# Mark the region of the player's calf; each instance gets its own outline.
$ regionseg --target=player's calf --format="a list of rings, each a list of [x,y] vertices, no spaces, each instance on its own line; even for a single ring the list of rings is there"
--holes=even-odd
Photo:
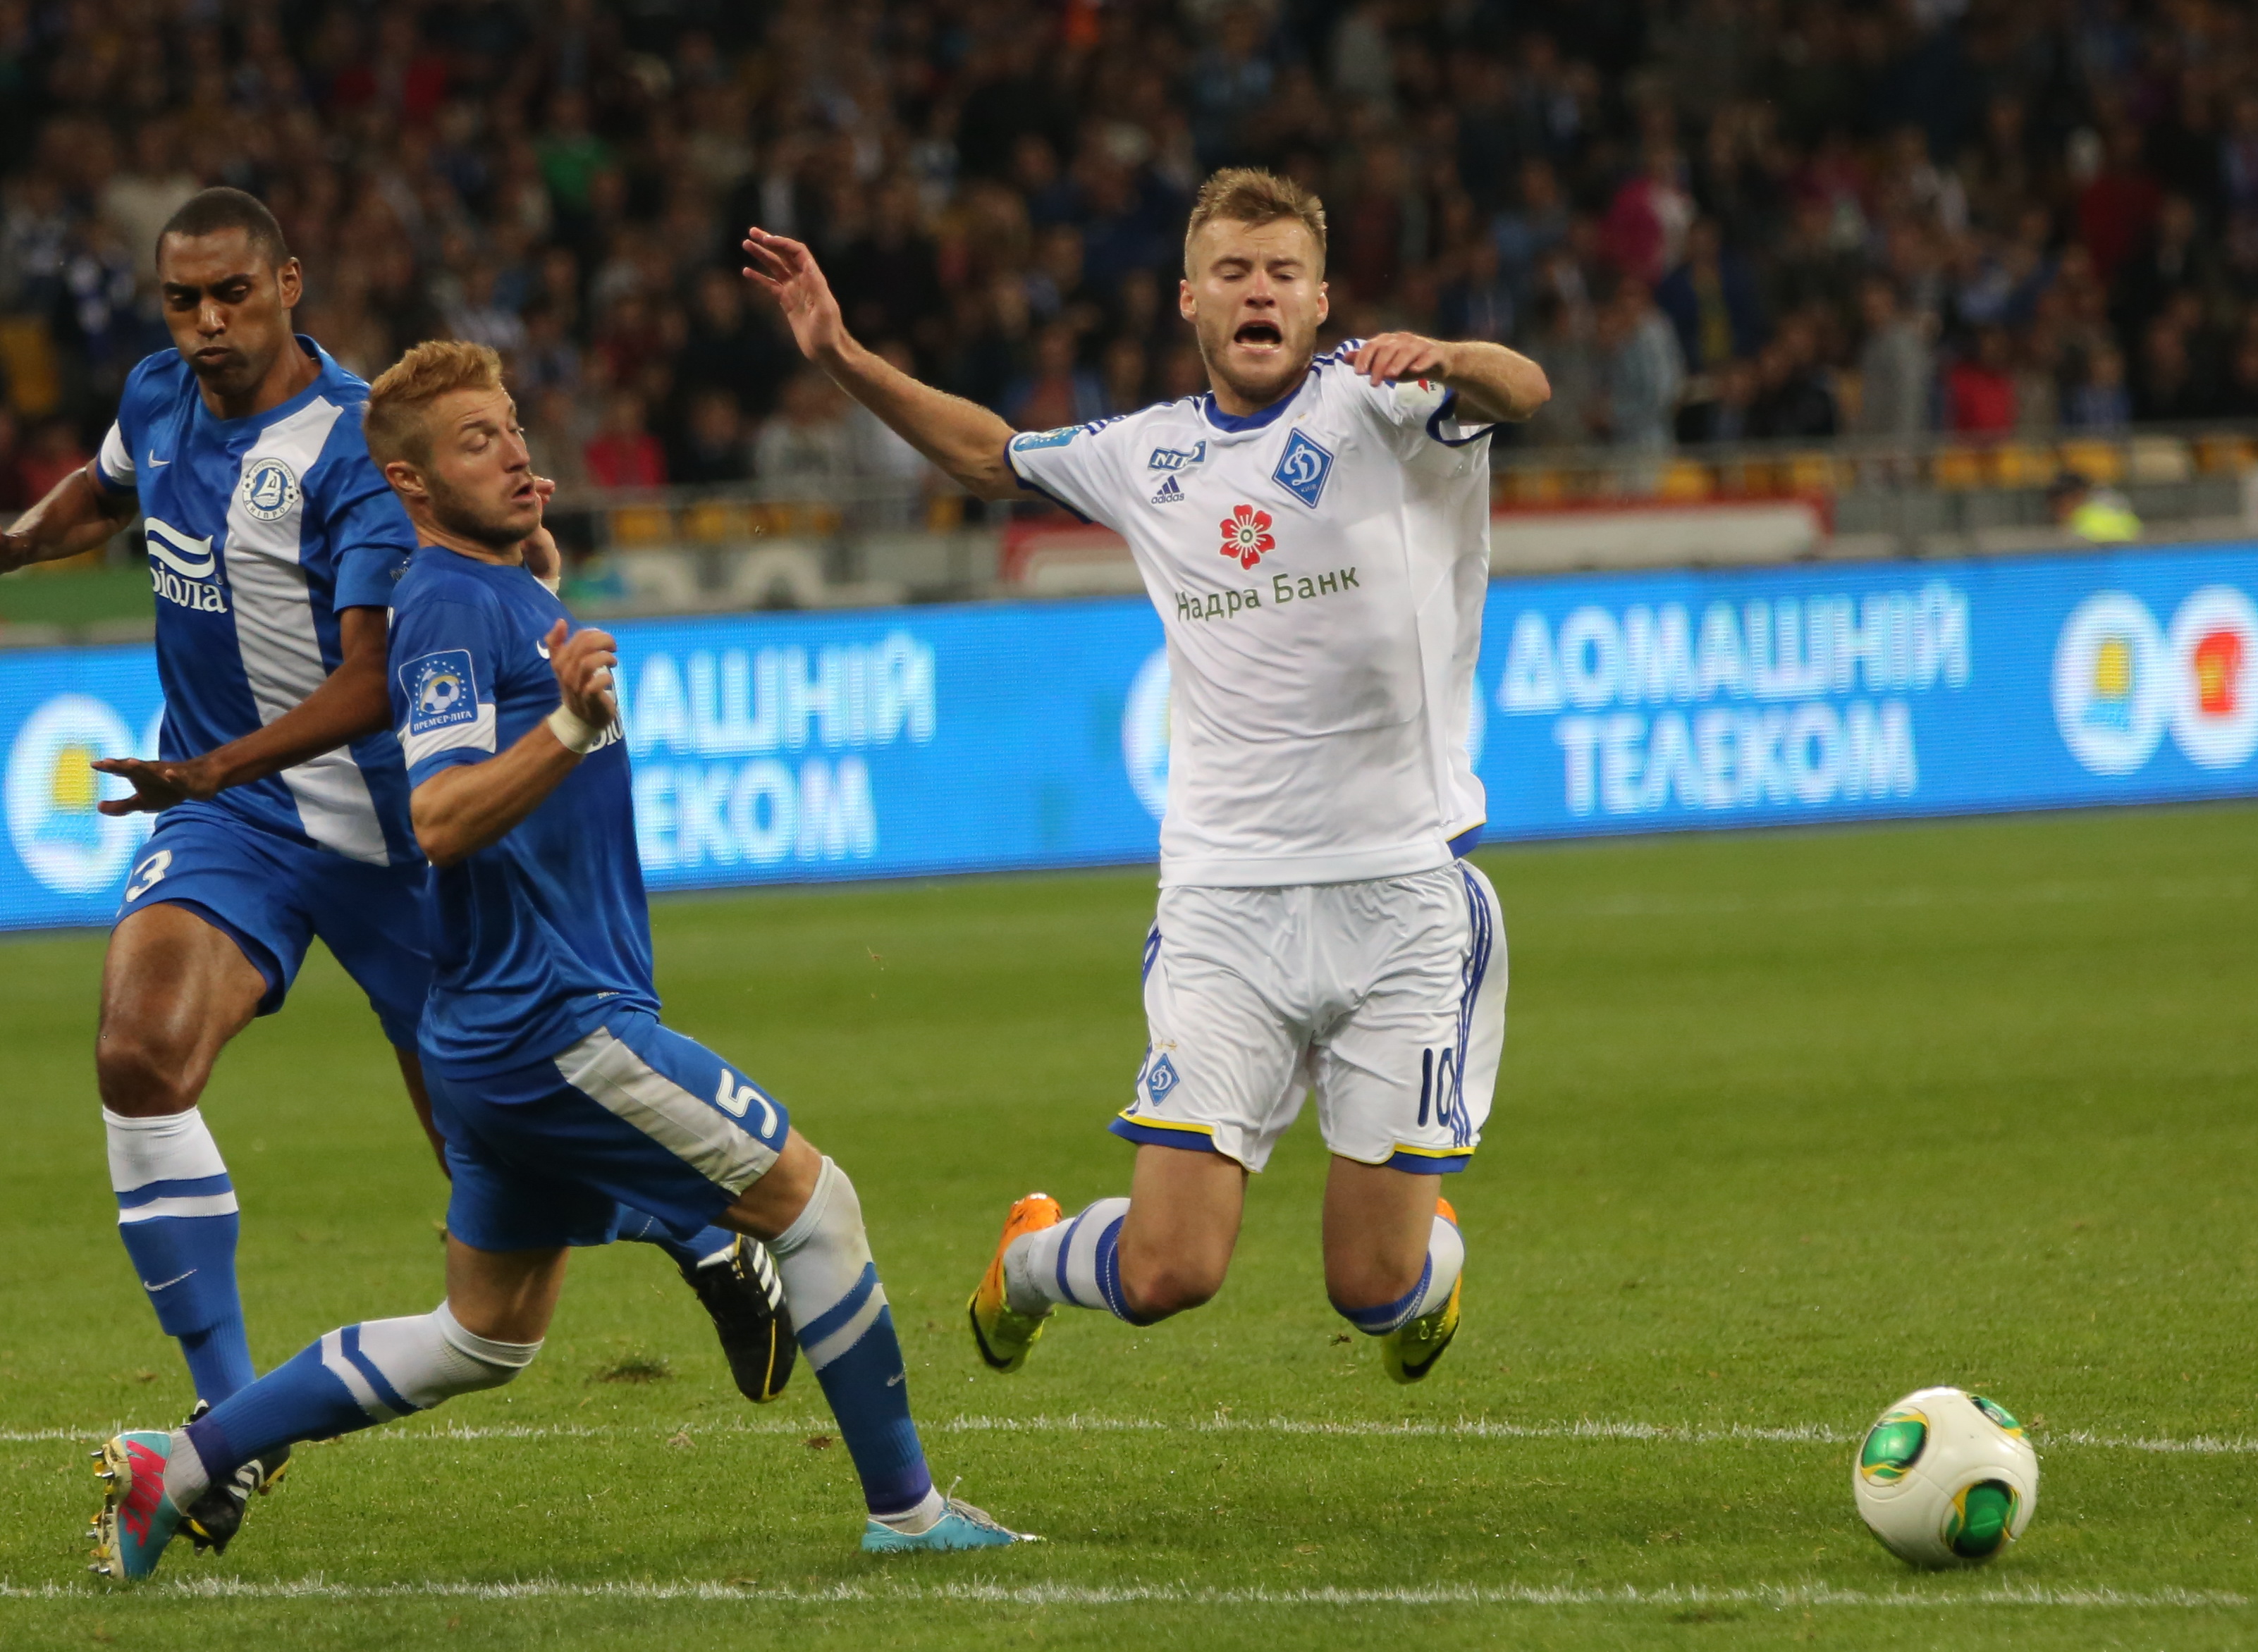
[[[902,1354],[886,1297],[870,1253],[858,1195],[846,1173],[793,1133],[778,1161],[780,1188],[796,1185],[815,1166],[812,1187],[788,1225],[768,1242],[805,1355],[834,1414],[862,1484],[868,1514],[863,1547],[871,1550],[984,1547],[1017,1541],[1018,1535],[948,1497],[934,1486],[911,1414]],[[749,1196],[734,1209],[732,1219],[753,1216],[760,1202]]]
[[[164,1331],[179,1340],[199,1398],[217,1404],[251,1381],[252,1373],[236,1281],[238,1203],[228,1169],[196,1104],[217,1053],[257,1010],[266,982],[231,937],[182,907],[161,904],[131,912],[114,931],[105,961],[96,1059],[111,1183],[117,1202],[120,1236]]]
[[[1427,1253],[1416,1283],[1400,1296],[1374,1303],[1345,1300],[1339,1281],[1328,1278],[1333,1308],[1360,1330],[1381,1339],[1383,1365],[1395,1381],[1409,1384],[1423,1379],[1454,1338],[1459,1323],[1465,1245],[1452,1205],[1438,1196]]]

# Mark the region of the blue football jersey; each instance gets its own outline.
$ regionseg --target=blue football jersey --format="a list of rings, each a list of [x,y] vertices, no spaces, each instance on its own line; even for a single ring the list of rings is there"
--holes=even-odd
[[[237,420],[219,420],[206,408],[192,370],[174,350],[147,357],[130,374],[96,470],[112,492],[138,492],[155,600],[157,660],[166,706],[159,749],[165,759],[188,759],[253,732],[302,702],[341,662],[338,609],[387,606],[416,541],[404,510],[368,457],[361,421],[368,386],[301,336],[299,344],[321,365],[315,382],[276,408]],[[215,804],[258,826],[373,864],[403,864],[421,858],[407,821],[405,775],[396,738],[386,730],[273,776],[221,792]]]
[[[538,807],[501,840],[451,867],[434,869],[427,895],[435,976],[421,1034],[425,1053],[450,1071],[471,1077],[547,1058],[575,1043],[623,1004],[657,1012],[647,910],[635,832],[628,752],[615,729]],[[561,703],[544,639],[565,607],[524,567],[493,564],[429,545],[419,549],[396,589],[391,627],[390,692],[411,789],[451,765],[481,762],[515,743]]]

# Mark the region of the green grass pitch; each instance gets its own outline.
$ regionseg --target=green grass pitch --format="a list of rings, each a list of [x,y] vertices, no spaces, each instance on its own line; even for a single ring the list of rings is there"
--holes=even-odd
[[[546,1353],[515,1387],[303,1453],[224,1563],[170,1556],[162,1584],[128,1596],[87,1578],[77,1528],[95,1502],[84,1447],[99,1430],[178,1420],[190,1395],[113,1238],[89,1060],[100,939],[40,937],[0,946],[9,1132],[0,1163],[0,1645],[897,1646],[2247,1646],[2258,1640],[2258,809],[2226,807],[1542,847],[1485,854],[1507,909],[1513,969],[1506,1074],[1477,1166],[1451,1185],[1470,1239],[1466,1332],[1427,1385],[1398,1390],[1325,1306],[1315,1242],[1322,1151],[1306,1118],[1253,1188],[1234,1275],[1210,1308],[1144,1332],[1083,1315],[1057,1323],[1019,1378],[979,1369],[961,1314],[1010,1198],[1040,1185],[1074,1205],[1125,1187],[1129,1150],[1102,1133],[1143,1045],[1135,967],[1152,901],[1149,872],[777,892],[662,904],[655,927],[670,1020],[761,1076],[862,1188],[938,1476],[1048,1542],[1001,1555],[866,1559],[851,1471],[806,1370],[776,1407],[739,1402],[693,1303],[655,1251],[629,1244],[578,1257]],[[438,1295],[443,1195],[367,1010],[325,957],[225,1058],[205,1103],[242,1192],[244,1290],[262,1366],[340,1322],[424,1310]],[[1941,1379],[1982,1386],[2031,1422],[2046,1478],[2029,1536],[1999,1566],[1937,1578],[1907,1571],[1857,1524],[1848,1491],[1852,1441],[1888,1400]]]

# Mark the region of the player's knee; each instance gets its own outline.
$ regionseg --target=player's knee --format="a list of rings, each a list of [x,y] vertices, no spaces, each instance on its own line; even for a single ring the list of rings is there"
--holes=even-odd
[[[451,1394],[476,1392],[504,1386],[515,1379],[542,1351],[543,1339],[523,1344],[503,1342],[475,1335],[465,1328],[444,1302],[430,1317],[446,1349],[447,1392]]]
[[[1142,1256],[1125,1251],[1120,1258],[1120,1280],[1123,1296],[1137,1319],[1149,1322],[1202,1306],[1214,1297],[1221,1287],[1226,1265],[1191,1257],[1165,1255]]]
[[[196,1093],[188,1077],[189,1053],[143,1028],[105,1025],[98,1037],[96,1056],[97,1084],[104,1107],[124,1117],[160,1116],[184,1111],[196,1102]]]

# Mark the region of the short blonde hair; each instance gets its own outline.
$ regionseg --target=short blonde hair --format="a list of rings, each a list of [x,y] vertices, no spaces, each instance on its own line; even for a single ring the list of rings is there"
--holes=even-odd
[[[1257,167],[1232,167],[1217,172],[1202,185],[1191,210],[1185,237],[1185,272],[1191,276],[1191,241],[1211,221],[1222,219],[1257,227],[1285,218],[1297,219],[1314,238],[1321,273],[1327,251],[1327,228],[1324,208],[1319,196],[1291,180]]]
[[[389,463],[401,460],[420,467],[430,464],[432,440],[422,414],[441,395],[460,389],[499,390],[503,381],[502,364],[497,351],[485,344],[457,340],[430,340],[417,344],[373,381],[363,419],[370,457],[380,471]]]

